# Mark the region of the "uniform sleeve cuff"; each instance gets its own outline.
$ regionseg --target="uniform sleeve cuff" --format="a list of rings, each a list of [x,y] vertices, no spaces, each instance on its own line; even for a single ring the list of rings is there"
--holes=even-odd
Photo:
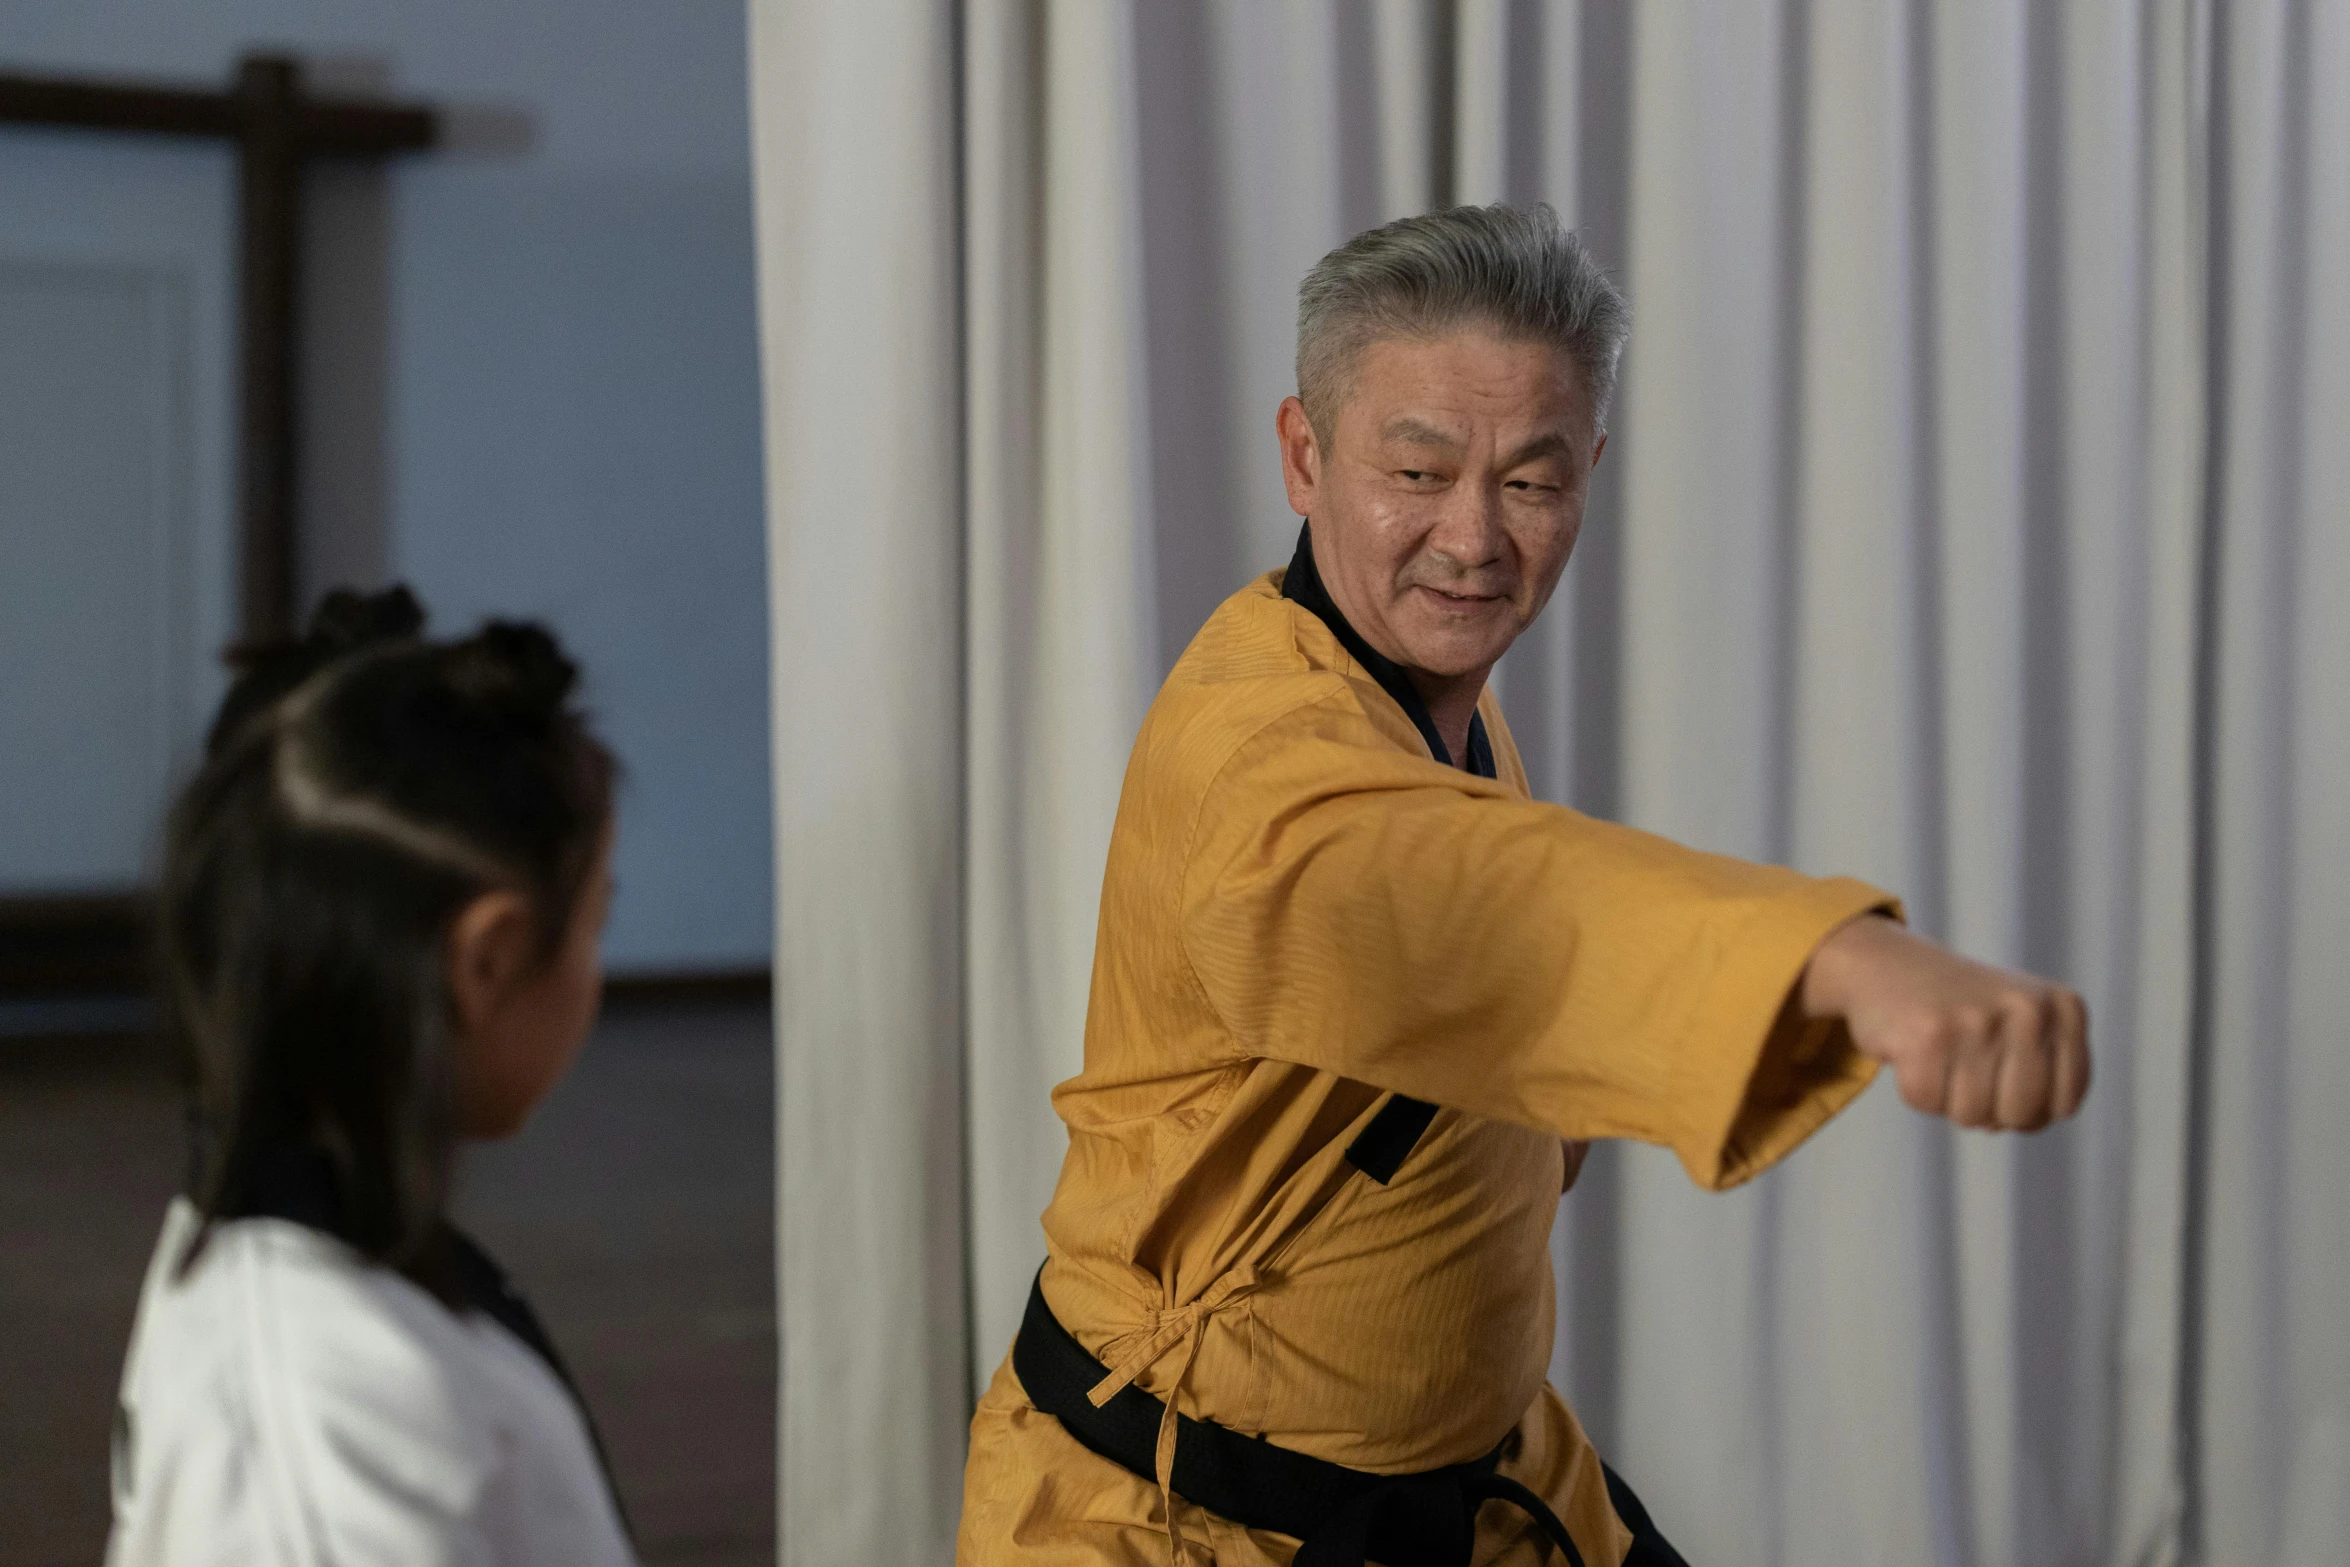
[[[1720,967],[1695,1013],[1677,1061],[1676,1102],[1685,1108],[1675,1149],[1695,1183],[1716,1191],[1743,1183],[1781,1159],[1860,1093],[1874,1077],[1877,1064],[1857,1054],[1841,1019],[1805,1019],[1788,1001],[1811,955],[1830,934],[1853,919],[1876,913],[1902,918],[1899,900],[1856,879],[1806,880],[1771,902],[1731,935]]]

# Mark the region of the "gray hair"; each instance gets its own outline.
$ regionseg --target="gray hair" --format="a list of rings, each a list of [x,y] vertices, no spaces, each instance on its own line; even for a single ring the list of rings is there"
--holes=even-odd
[[[1598,429],[1604,430],[1631,316],[1625,298],[1575,233],[1563,228],[1553,208],[1539,203],[1527,206],[1465,206],[1401,219],[1364,232],[1324,256],[1306,275],[1299,290],[1297,372],[1299,395],[1318,435],[1326,446],[1360,353],[1373,342],[1394,337],[1429,337],[1462,327],[1484,325],[1506,338],[1544,343],[1566,351],[1581,371]]]

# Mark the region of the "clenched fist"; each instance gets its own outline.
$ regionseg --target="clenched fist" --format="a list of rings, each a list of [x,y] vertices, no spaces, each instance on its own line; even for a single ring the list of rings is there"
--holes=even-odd
[[[1856,1049],[1892,1068],[1904,1100],[1915,1108],[1965,1126],[2031,1131],[2073,1114],[2086,1094],[2090,1075],[2086,1009],[2076,993],[2038,978],[1974,962],[1914,934],[1888,919],[1868,916],[1838,929],[1814,952],[1800,986],[1799,1001],[1807,1015],[1844,1017]]]

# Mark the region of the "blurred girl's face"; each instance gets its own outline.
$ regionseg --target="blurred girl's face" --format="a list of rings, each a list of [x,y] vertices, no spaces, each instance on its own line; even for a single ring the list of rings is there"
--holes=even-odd
[[[559,948],[546,954],[528,901],[506,888],[483,893],[460,911],[449,936],[450,990],[459,1031],[454,1042],[458,1132],[467,1137],[499,1139],[519,1131],[539,1103],[567,1073],[595,1021],[602,990],[600,940],[612,896],[612,834],[608,826]]]

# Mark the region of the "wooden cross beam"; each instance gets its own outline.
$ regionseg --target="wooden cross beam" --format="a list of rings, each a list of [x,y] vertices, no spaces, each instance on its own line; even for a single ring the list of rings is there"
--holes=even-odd
[[[438,140],[438,118],[426,107],[307,97],[297,60],[282,56],[250,54],[241,61],[234,87],[227,91],[0,74],[0,122],[233,141],[239,165],[239,623],[246,640],[277,638],[293,630],[299,567],[296,504],[298,313],[303,166],[310,156],[381,157],[429,148]]]

